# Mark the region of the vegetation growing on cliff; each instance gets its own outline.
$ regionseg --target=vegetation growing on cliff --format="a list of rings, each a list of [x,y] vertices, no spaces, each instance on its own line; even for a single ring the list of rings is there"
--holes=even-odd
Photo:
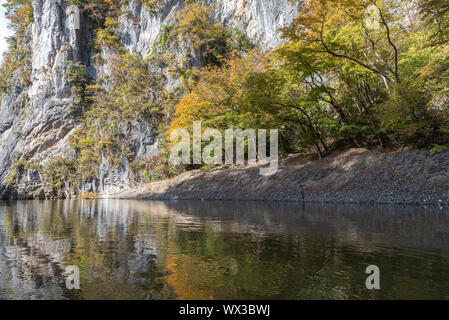
[[[61,173],[51,179],[50,185],[58,185],[59,176],[69,179],[72,183],[92,180],[97,176],[100,164],[105,160],[113,167],[117,168],[127,163],[136,182],[147,182],[169,177],[179,172],[180,168],[173,166],[169,161],[164,139],[159,140],[160,154],[150,159],[137,159],[133,149],[133,142],[128,136],[133,126],[141,126],[147,131],[165,129],[177,103],[199,77],[190,65],[192,50],[198,50],[207,65],[217,66],[236,51],[244,52],[253,46],[242,32],[234,28],[225,29],[221,26],[210,22],[210,9],[199,2],[189,2],[177,16],[174,25],[164,28],[153,50],[153,54],[146,59],[142,59],[139,55],[126,52],[121,45],[119,39],[117,18],[112,16],[106,17],[102,27],[96,30],[95,46],[98,52],[105,48],[113,53],[108,61],[100,61],[110,67],[110,75],[91,84],[87,82],[85,69],[80,64],[69,63],[66,73],[85,109],[82,124],[70,138],[70,146],[75,155],[75,166],[60,161],[52,168]],[[166,90],[167,75],[162,72],[164,68],[168,69],[171,77],[181,79],[179,87],[171,92]],[[157,139],[158,131],[153,136]]]
[[[153,74],[149,69],[152,62],[142,60],[140,57],[126,53],[115,58],[112,64],[112,72],[114,76],[110,80],[110,89],[106,90],[102,86],[90,87],[95,93],[90,99],[82,126],[71,136],[70,144],[77,154],[78,172],[91,172],[91,176],[94,177],[102,156],[113,166],[119,166],[125,157],[132,163],[134,155],[131,150],[132,142],[127,135],[131,125],[140,123],[149,130],[163,120],[163,113],[164,89],[160,86],[161,80],[158,74]],[[157,96],[152,92],[156,88],[160,89]]]
[[[78,98],[80,102],[84,102],[86,91],[86,86],[88,82],[87,75],[86,67],[82,63],[78,62],[74,63],[73,61],[68,61],[66,68],[66,75],[71,84],[73,85],[72,90],[73,95]]]
[[[6,92],[11,90],[15,86],[27,87],[29,83],[31,65],[30,60],[30,56],[31,50],[27,32],[33,20],[33,9],[31,4],[31,0],[7,0],[3,5],[6,9],[6,16],[9,21],[9,28],[14,31],[13,36],[7,38],[8,50],[4,53],[3,62],[0,68],[0,97]],[[17,76],[16,81],[13,82],[15,73]]]
[[[69,0],[68,2],[73,5],[83,10],[87,15],[91,22],[91,24],[94,30],[98,29],[103,27],[105,22],[106,18],[111,17],[115,17],[123,5],[124,6],[127,2],[123,0]]]

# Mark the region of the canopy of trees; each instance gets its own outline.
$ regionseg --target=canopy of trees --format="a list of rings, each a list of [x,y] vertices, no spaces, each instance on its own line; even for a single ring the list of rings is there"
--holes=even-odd
[[[240,128],[277,128],[281,130],[282,148],[286,152],[313,148],[320,157],[333,149],[345,146],[379,146],[384,147],[405,146],[430,149],[434,152],[445,150],[448,144],[449,60],[448,23],[449,1],[437,0],[423,2],[387,0],[311,0],[303,5],[297,19],[288,27],[283,30],[284,43],[270,52],[264,54],[255,50],[243,55],[235,55],[221,61],[220,65],[208,66],[198,73],[199,80],[189,93],[178,104],[174,120],[168,131],[178,128],[189,128],[194,120],[202,120],[206,126],[222,129],[234,126]]]

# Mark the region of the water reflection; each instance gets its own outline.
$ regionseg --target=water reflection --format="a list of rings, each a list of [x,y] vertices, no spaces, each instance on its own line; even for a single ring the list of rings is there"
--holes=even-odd
[[[449,298],[449,217],[447,208],[433,207],[428,208],[313,205],[305,206],[289,203],[227,202],[162,202],[119,200],[33,201],[0,202],[0,299],[266,299]],[[365,267],[370,264],[377,264],[381,270],[381,291],[365,290]],[[79,265],[81,273],[81,290],[66,290],[64,272],[67,265]]]

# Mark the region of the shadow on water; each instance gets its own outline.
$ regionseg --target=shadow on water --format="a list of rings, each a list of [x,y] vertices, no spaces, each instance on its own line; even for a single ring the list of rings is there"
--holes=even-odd
[[[288,299],[382,299],[449,298],[449,208],[437,207],[334,205],[252,202],[197,201],[81,200],[61,200],[57,201],[30,201],[0,202],[0,299]],[[379,266],[381,273],[381,290],[367,290],[365,268],[373,264]],[[67,290],[64,271],[69,264],[80,267],[80,290]]]

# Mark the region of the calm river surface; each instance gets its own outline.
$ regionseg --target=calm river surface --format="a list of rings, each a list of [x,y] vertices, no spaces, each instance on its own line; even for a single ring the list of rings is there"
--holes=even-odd
[[[0,299],[418,299],[449,299],[449,209],[440,207],[415,208],[411,207],[322,205],[302,205],[287,203],[227,202],[163,202],[128,200],[63,200],[59,201],[28,201],[0,202]],[[367,265],[377,265],[380,269],[380,290],[367,290],[365,285]],[[70,265],[78,266],[80,271],[80,290],[66,289],[65,268]]]

